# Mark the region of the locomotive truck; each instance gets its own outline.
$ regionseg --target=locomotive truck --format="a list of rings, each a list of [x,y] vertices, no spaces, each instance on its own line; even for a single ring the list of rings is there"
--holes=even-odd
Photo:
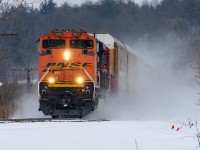
[[[54,118],[61,117],[83,117],[96,109],[100,99],[104,99],[109,95],[114,93],[125,92],[127,91],[128,73],[131,68],[129,64],[130,60],[134,60],[134,55],[128,50],[127,46],[109,34],[107,33],[88,33],[82,30],[78,31],[74,30],[57,30],[40,37],[38,41],[39,45],[39,80],[38,84],[39,104],[39,111],[42,111],[46,115],[50,115]]]

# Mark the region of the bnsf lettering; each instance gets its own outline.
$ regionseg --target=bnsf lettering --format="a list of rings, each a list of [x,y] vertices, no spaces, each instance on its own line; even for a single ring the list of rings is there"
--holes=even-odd
[[[81,65],[81,63],[77,63],[79,62],[75,63],[72,63],[71,66],[74,67],[80,67]]]
[[[91,66],[93,64],[91,63],[85,63],[81,66],[84,67]]]
[[[79,62],[77,62],[73,63],[69,64],[71,63],[49,63],[46,65],[46,69],[43,70],[43,72],[46,72],[49,67],[60,67],[62,68],[71,67],[69,68],[73,67],[71,68],[85,67],[91,67],[92,65],[92,63],[83,63],[83,64]],[[57,71],[59,70],[55,70],[53,71]]]
[[[46,67],[49,68],[51,66],[56,66],[56,63],[48,63]]]
[[[60,67],[66,67],[70,64],[68,63],[58,63],[57,66]]]

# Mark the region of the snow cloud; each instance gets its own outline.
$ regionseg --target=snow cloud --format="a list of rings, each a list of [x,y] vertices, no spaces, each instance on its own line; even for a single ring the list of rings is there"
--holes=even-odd
[[[13,116],[11,117],[16,119],[21,118],[45,118],[44,114],[40,111],[40,113],[38,110],[39,106],[39,101],[38,99],[37,88],[35,84],[33,87],[29,87],[26,89],[24,91],[20,98],[16,101],[16,110]],[[48,117],[47,115],[46,117]]]
[[[196,71],[192,68],[196,65],[187,61],[187,50],[185,47],[185,43],[178,38],[172,34],[167,34],[154,39],[148,39],[148,37],[141,38],[136,41],[127,40],[127,44],[131,47],[133,53],[138,57],[137,64],[132,64],[133,71],[130,75],[129,82],[129,95],[115,96],[111,96],[104,104],[99,106],[98,110],[89,117],[96,117],[101,119],[122,120],[164,120],[183,119],[192,118],[197,119],[198,113],[196,104],[198,99],[198,85],[196,82],[195,77]]]

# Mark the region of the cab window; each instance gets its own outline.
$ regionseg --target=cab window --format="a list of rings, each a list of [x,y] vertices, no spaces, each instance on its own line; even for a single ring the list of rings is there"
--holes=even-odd
[[[55,40],[49,39],[47,40],[43,40],[42,43],[42,47],[45,48],[59,48],[57,49],[61,48],[65,48],[65,40]]]
[[[89,49],[93,48],[93,41],[91,40],[71,40],[70,42],[70,46],[71,48],[75,48],[79,49],[80,47],[80,49],[85,48]]]

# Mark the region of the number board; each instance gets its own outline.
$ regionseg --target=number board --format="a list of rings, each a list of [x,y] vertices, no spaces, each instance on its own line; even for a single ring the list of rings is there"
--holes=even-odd
[[[71,34],[75,37],[79,37],[80,36],[80,32],[74,32]]]
[[[59,37],[63,36],[63,33],[61,32],[55,32],[55,35]]]

